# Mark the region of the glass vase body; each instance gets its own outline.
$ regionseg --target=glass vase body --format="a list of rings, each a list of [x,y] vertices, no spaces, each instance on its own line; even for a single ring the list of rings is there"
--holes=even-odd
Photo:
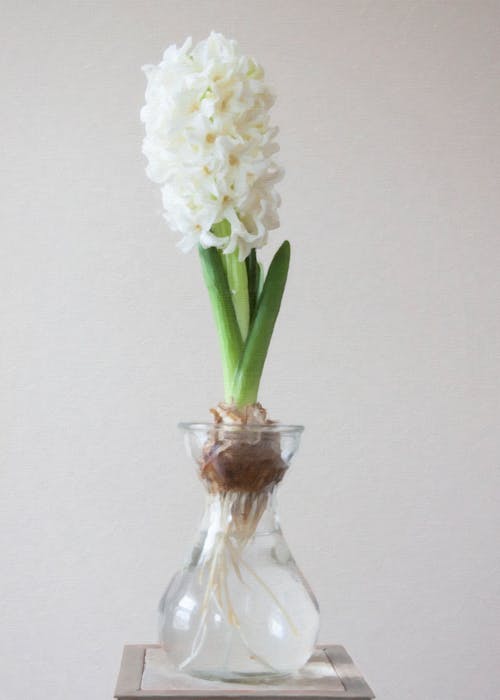
[[[159,628],[160,641],[170,659],[179,670],[202,678],[232,681],[268,681],[289,675],[304,666],[313,651],[319,628],[319,612],[316,600],[291,554],[282,533],[276,508],[276,487],[283,477],[297,448],[302,428],[298,426],[215,426],[211,424],[181,424],[188,450],[198,464],[201,478],[207,489],[206,505],[196,542],[184,567],[174,575],[160,603]]]

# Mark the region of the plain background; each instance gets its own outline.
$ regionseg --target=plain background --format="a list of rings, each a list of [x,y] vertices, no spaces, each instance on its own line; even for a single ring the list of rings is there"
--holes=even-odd
[[[123,644],[156,640],[156,604],[169,578],[184,560],[201,514],[203,494],[176,427],[178,420],[208,419],[208,408],[222,398],[217,342],[196,255],[182,256],[161,217],[160,192],[144,175],[139,116],[145,85],[140,65],[159,61],[165,47],[192,34],[197,41],[214,29],[233,37],[263,64],[278,96],[273,119],[281,128],[282,229],[272,235],[267,255],[287,236],[292,242],[293,260],[287,292],[264,375],[261,398],[276,419],[306,424],[302,447],[281,489],[281,520],[290,546],[321,602],[321,640],[345,644],[381,700],[494,700],[500,683],[499,558],[500,203],[500,4],[486,2],[158,1],[2,2],[0,163],[2,266],[1,570],[2,644],[0,654],[2,694],[10,700],[85,700],[112,697]]]

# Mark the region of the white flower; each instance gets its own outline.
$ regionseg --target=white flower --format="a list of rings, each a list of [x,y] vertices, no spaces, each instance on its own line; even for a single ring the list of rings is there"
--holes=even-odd
[[[141,112],[146,134],[143,143],[143,152],[148,159],[147,176],[161,186],[165,217],[171,229],[181,234],[180,248],[187,251],[200,242],[205,248],[215,246],[229,254],[238,248],[240,259],[244,259],[252,248],[260,248],[266,243],[268,231],[279,227],[278,208],[281,199],[273,187],[283,174],[271,157],[280,148],[275,141],[277,129],[269,126],[269,112],[275,99],[265,83],[263,70],[252,58],[242,55],[236,42],[212,31],[208,38],[194,46],[189,37],[180,49],[172,45],[166,50],[160,65],[143,67],[147,77],[146,103]],[[211,226],[225,219],[231,223],[231,236],[217,237],[211,231]]]

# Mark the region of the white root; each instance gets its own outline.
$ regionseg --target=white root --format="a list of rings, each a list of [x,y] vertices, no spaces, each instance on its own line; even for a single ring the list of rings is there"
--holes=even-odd
[[[272,490],[257,493],[233,492],[214,494],[214,511],[217,515],[217,522],[211,522],[210,527],[215,529],[215,537],[208,538],[210,543],[202,554],[202,564],[199,576],[199,583],[205,587],[199,624],[190,655],[180,667],[186,668],[196,657],[202,648],[206,634],[208,613],[212,602],[227,621],[231,629],[231,639],[234,631],[238,633],[249,654],[267,668],[273,670],[269,663],[263,659],[250,648],[245,638],[238,615],[231,598],[228,581],[230,573],[234,572],[241,585],[250,585],[243,574],[245,570],[274,602],[279,609],[294,635],[298,635],[298,631],[288,611],[265,581],[244,558],[245,548],[254,536],[261,518],[268,505]],[[229,652],[229,647],[225,655],[227,660]]]

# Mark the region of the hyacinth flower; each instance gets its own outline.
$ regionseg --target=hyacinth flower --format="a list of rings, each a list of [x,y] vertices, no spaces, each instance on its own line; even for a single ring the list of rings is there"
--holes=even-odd
[[[272,159],[279,147],[275,140],[278,128],[270,126],[270,110],[275,99],[264,80],[264,71],[253,59],[241,54],[236,42],[213,32],[208,39],[194,46],[189,38],[180,49],[170,45],[159,65],[145,67],[147,78],[146,103],[141,113],[146,133],[142,149],[148,161],[147,174],[161,189],[165,218],[171,230],[181,235],[180,248],[187,252],[198,246],[204,276],[210,297],[221,348],[224,383],[225,406],[220,407],[220,415],[238,417],[241,421],[262,419],[262,410],[257,404],[259,383],[286,282],[290,253],[290,245],[286,240],[278,250],[265,277],[257,259],[257,251],[268,242],[268,232],[279,227],[278,209],[280,199],[275,187],[283,172]]]

